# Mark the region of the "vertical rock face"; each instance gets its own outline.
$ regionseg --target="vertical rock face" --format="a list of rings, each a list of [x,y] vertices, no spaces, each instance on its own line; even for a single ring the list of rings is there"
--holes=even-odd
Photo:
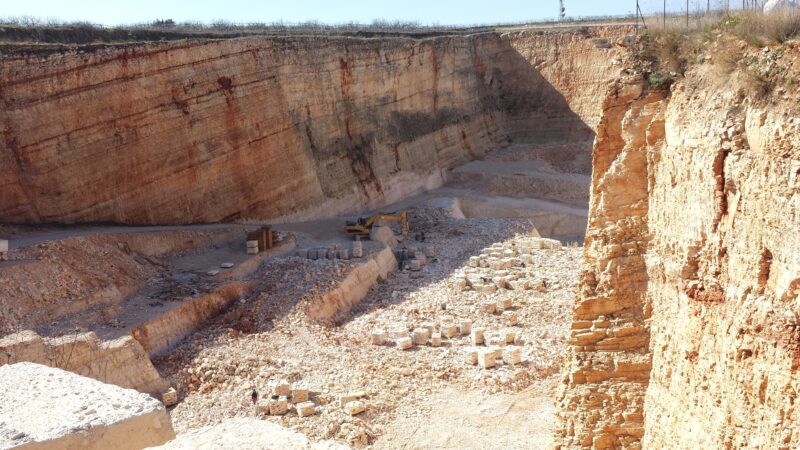
[[[575,306],[568,361],[561,398],[561,427],[556,433],[560,446],[568,448],[590,447],[599,448],[637,448],[644,433],[643,402],[651,362],[648,350],[649,334],[644,322],[649,318],[649,307],[645,297],[647,278],[644,258],[649,239],[647,223],[650,155],[657,152],[663,141],[663,93],[645,93],[643,81],[637,78],[620,82],[612,88],[603,105],[603,113],[593,151],[593,173],[589,223],[585,244],[585,265]]]
[[[719,82],[715,73],[701,68],[675,90],[666,114],[667,144],[651,168],[653,183],[648,224],[653,237],[648,262],[648,294],[653,305],[652,336],[653,367],[646,399],[645,447],[652,448],[797,448],[800,444],[800,415],[796,405],[800,382],[800,302],[800,128],[796,99],[782,100],[777,95],[770,104],[754,105],[738,96],[736,80]]]
[[[713,67],[700,65],[675,87],[668,100],[655,93],[643,94],[640,84],[621,83],[607,98],[594,149],[590,221],[586,241],[586,264],[575,308],[569,365],[565,371],[558,436],[560,448],[797,448],[800,435],[796,403],[800,382],[800,233],[800,131],[796,99],[786,95],[761,104],[746,98],[737,79],[745,74],[722,78]]]
[[[386,204],[418,190],[439,185],[446,170],[508,143],[509,136],[537,140],[592,138],[592,95],[617,74],[613,61],[627,49],[603,45],[589,32],[571,33],[455,36],[431,39],[255,38],[134,45],[67,53],[5,55],[0,66],[0,132],[0,219],[7,222],[61,222],[110,221],[130,223],[191,223],[242,219],[285,220],[327,216]],[[615,43],[625,29],[601,29],[595,34],[608,34]],[[573,160],[586,148],[578,146],[560,159]],[[578,164],[588,174],[588,164]]]

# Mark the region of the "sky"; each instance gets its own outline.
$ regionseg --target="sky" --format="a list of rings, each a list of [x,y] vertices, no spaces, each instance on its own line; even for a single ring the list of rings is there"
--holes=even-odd
[[[380,19],[418,22],[422,24],[460,25],[524,22],[555,19],[558,11],[558,0],[312,0],[140,0],[132,1],[110,0],[3,0],[0,4],[0,17],[4,18],[24,16],[42,19],[55,19],[63,21],[85,21],[106,25],[115,25],[151,22],[156,19],[171,19],[177,22],[189,21],[209,23],[215,20],[224,20],[237,23],[270,22],[282,21],[292,23],[314,20],[326,23],[341,23],[350,22],[367,23]],[[632,15],[637,0],[564,0],[567,15],[575,17]],[[663,0],[640,0],[641,7],[647,15],[661,10]],[[667,9],[676,12],[685,11],[686,0],[667,0]],[[689,0],[690,10],[706,7],[706,0]],[[712,7],[722,4],[722,0],[711,0]]]

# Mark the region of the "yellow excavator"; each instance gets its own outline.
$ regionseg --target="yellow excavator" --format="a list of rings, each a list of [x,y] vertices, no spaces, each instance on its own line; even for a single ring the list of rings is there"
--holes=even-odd
[[[407,239],[409,229],[406,210],[404,210],[399,213],[380,213],[367,217],[360,217],[355,221],[347,221],[345,229],[346,233],[350,235],[368,236],[373,226],[379,222],[388,222],[392,221],[401,223],[403,239]]]

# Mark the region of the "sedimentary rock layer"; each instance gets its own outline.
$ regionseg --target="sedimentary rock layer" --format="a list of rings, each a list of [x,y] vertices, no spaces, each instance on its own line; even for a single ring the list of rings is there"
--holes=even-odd
[[[386,204],[420,189],[440,185],[446,170],[505,144],[510,137],[537,140],[569,139],[589,140],[599,112],[590,106],[598,102],[594,97],[618,71],[614,62],[626,49],[612,44],[621,42],[625,29],[599,29],[583,32],[491,34],[428,39],[284,38],[250,38],[133,45],[83,51],[4,55],[0,67],[0,132],[0,222],[63,222],[110,221],[130,223],[193,223],[241,219],[284,220],[326,216]],[[580,145],[556,158],[572,164],[586,148]],[[576,168],[588,173],[588,164],[577,163]]]
[[[649,238],[647,223],[649,182],[648,175],[648,158],[663,144],[663,92],[645,92],[645,82],[639,77],[633,77],[612,87],[603,105],[603,114],[593,152],[593,171],[589,224],[585,241],[585,262],[574,310],[570,347],[561,395],[560,429],[555,432],[560,445],[569,448],[631,448],[638,445],[644,433],[643,401],[651,364],[648,348],[649,332],[645,324],[650,314],[645,294],[647,287],[645,256]]]
[[[569,363],[565,373],[557,438],[560,448],[796,448],[800,439],[796,401],[800,385],[800,304],[800,128],[796,95],[777,86],[770,98],[752,94],[752,77],[744,70],[724,75],[711,64],[695,66],[664,100],[656,93],[644,93],[641,83],[622,83],[608,95],[594,150],[590,221],[586,241],[586,265],[575,307]],[[800,61],[796,49],[788,61]]]

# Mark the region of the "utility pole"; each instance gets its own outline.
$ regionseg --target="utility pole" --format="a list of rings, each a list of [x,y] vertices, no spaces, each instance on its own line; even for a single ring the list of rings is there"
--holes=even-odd
[[[689,27],[689,0],[686,0],[686,28],[688,31]]]
[[[563,0],[559,0],[559,5],[558,20],[559,22],[564,20],[565,16],[565,11],[564,2]]]
[[[663,28],[666,29],[666,0],[664,0],[663,3]]]

